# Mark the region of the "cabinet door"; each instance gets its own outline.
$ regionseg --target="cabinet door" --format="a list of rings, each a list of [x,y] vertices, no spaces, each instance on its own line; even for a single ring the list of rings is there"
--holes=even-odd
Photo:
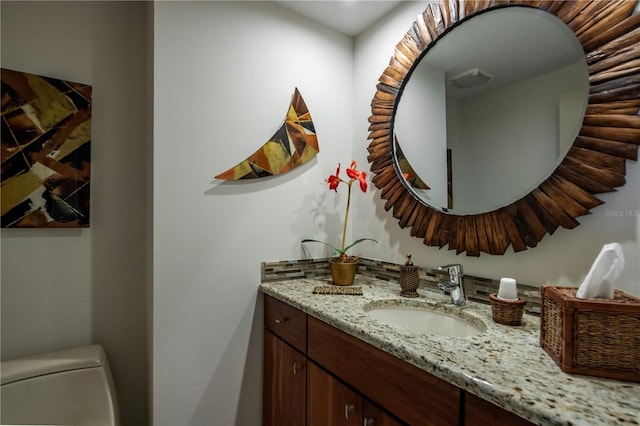
[[[364,417],[363,424],[365,426],[399,426],[403,425],[403,424],[385,412],[380,408],[376,405],[369,401],[365,399],[364,403],[363,416]]]
[[[363,402],[362,397],[350,389],[312,362],[308,362],[308,395],[307,426],[361,426],[363,422],[362,411],[363,413]]]
[[[305,425],[306,413],[306,379],[307,362],[306,357],[270,332],[266,329],[264,333],[263,420],[263,426]]]

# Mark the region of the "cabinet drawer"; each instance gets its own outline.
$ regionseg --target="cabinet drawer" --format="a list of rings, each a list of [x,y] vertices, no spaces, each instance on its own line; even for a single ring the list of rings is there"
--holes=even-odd
[[[534,426],[534,424],[525,419],[467,392],[465,398],[465,426],[482,426],[486,425],[499,426]]]
[[[307,338],[307,315],[303,312],[295,308],[268,295],[265,295],[264,306],[264,324],[266,328],[279,337],[301,352],[306,354]]]
[[[460,389],[418,368],[310,316],[308,322],[308,357],[348,383],[367,397],[406,423],[416,425],[458,425],[460,421]]]

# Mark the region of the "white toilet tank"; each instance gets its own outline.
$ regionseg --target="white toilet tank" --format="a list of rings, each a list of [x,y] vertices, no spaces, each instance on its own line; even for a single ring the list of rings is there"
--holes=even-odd
[[[0,368],[1,377],[0,398],[1,405],[0,424],[25,424],[114,426],[119,425],[119,414],[115,389],[106,354],[100,344],[2,362]]]

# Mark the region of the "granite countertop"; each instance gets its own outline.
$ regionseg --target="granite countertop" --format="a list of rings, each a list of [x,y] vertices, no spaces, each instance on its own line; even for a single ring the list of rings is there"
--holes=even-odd
[[[420,297],[410,299],[399,296],[400,288],[397,283],[377,279],[363,275],[357,275],[354,285],[362,288],[363,296],[313,294],[313,287],[329,284],[329,279],[319,278],[315,279],[303,278],[261,283],[259,290],[291,305],[341,330],[478,396],[540,425],[640,425],[640,384],[564,373],[539,345],[540,318],[525,314],[522,326],[505,326],[492,321],[491,306],[469,301],[465,307],[451,306],[449,297],[427,290],[419,289]],[[440,310],[463,313],[469,320],[486,325],[486,332],[470,337],[451,337],[431,335],[421,335],[379,323],[367,315],[363,307],[371,303],[394,303],[429,304]]]

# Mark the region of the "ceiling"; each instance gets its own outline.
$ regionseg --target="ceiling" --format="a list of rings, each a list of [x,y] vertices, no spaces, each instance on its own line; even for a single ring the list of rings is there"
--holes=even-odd
[[[388,1],[378,0],[322,0],[318,1],[308,0],[290,0],[288,1],[274,1],[279,5],[349,36],[353,37],[358,35],[368,27],[377,21],[394,8],[401,4],[405,0],[392,0]]]
[[[471,19],[447,34],[431,49],[421,62],[444,72],[447,78],[466,71],[478,68],[496,76],[490,84],[464,89],[447,86],[447,94],[456,97],[465,97],[498,87],[518,82],[578,63],[584,64],[585,79],[588,74],[583,49],[570,28],[554,15],[546,13],[542,14],[532,8],[504,8],[485,13]]]
[[[526,11],[522,16],[517,15],[523,11],[501,10],[500,13],[485,14],[468,22],[461,28],[448,34],[446,46],[442,42],[431,50],[427,56],[429,64],[444,71],[449,76],[478,67],[495,75],[492,87],[503,85],[566,66],[580,59],[584,60],[579,43],[568,28],[555,16]],[[407,0],[287,0],[274,2],[290,10],[338,31],[352,37],[356,36]],[[462,90],[451,87],[451,92],[461,96],[469,95],[482,91],[483,87]]]

